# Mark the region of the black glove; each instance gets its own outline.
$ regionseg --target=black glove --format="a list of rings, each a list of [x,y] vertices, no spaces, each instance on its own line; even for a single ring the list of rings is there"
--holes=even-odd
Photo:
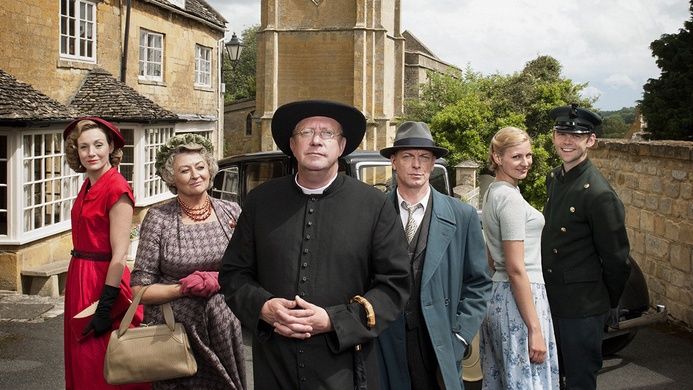
[[[85,328],[82,333],[84,335],[88,334],[89,332],[93,330],[95,335],[101,335],[111,330],[112,322],[111,316],[110,314],[112,306],[116,300],[120,292],[120,288],[107,285],[105,285],[100,298],[96,309],[91,321]]]
[[[616,307],[614,308],[610,308],[608,313],[607,324],[610,327],[616,329],[618,328],[619,321],[620,315],[620,307]]]

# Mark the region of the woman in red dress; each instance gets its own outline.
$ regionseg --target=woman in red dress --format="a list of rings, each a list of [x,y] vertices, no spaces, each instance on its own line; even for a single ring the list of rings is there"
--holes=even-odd
[[[127,386],[111,386],[106,383],[103,374],[103,364],[111,329],[119,327],[119,321],[111,311],[125,298],[131,299],[130,273],[125,264],[133,213],[134,199],[130,186],[116,168],[122,157],[123,137],[116,125],[97,117],[78,118],[68,125],[64,132],[66,158],[70,167],[77,172],[86,172],[86,179],[71,210],[73,251],[68,271],[65,293],[64,335],[65,371],[66,389],[150,388],[148,384]],[[95,313],[83,329],[71,329],[73,316],[98,300]],[[143,317],[141,306],[132,323],[137,326]]]

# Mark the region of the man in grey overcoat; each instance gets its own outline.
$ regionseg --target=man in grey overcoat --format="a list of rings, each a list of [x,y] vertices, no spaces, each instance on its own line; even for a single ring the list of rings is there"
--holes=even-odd
[[[405,230],[410,256],[411,294],[403,315],[379,336],[381,379],[381,389],[463,389],[460,375],[460,365],[466,350],[479,328],[485,313],[492,286],[486,260],[485,245],[477,212],[473,207],[449,196],[439,193],[428,183],[436,158],[445,156],[449,151],[435,145],[428,126],[421,122],[405,122],[399,126],[393,146],[381,150],[381,155],[390,159],[396,175],[397,187],[390,194],[390,202],[397,211]]]

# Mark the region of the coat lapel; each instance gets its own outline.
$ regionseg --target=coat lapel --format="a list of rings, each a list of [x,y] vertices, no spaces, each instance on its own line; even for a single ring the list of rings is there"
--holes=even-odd
[[[421,290],[425,292],[425,287],[438,268],[454,235],[456,225],[453,211],[444,195],[440,194],[436,190],[432,188],[430,193],[433,198],[432,212],[428,236],[429,238],[427,246],[421,284]]]

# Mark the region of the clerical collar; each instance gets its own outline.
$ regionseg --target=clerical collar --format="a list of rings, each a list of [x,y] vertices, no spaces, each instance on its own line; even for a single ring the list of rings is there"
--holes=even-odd
[[[294,179],[297,186],[301,189],[304,194],[309,195],[322,194],[334,181],[337,177],[338,173],[324,186],[319,188],[314,189],[310,189],[303,186],[299,184],[298,179],[298,174],[296,174]]]

